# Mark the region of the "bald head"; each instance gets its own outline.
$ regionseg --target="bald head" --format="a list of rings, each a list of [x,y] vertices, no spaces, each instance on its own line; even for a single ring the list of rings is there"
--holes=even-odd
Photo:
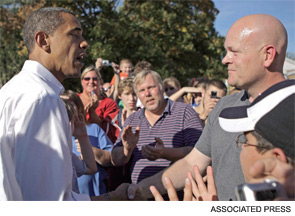
[[[262,14],[244,16],[234,23],[228,31],[225,42],[225,48],[227,53],[222,62],[228,66],[228,84],[237,88],[246,90],[252,101],[252,99],[271,86],[284,80],[283,71],[283,66],[285,58],[287,45],[287,34],[286,30],[280,21],[273,16]]]
[[[256,14],[254,15],[250,15],[243,17],[235,22],[231,27],[227,34],[234,33],[238,37],[244,42],[248,49],[257,48],[261,48],[267,45],[272,45],[276,50],[276,56],[274,62],[271,67],[276,67],[272,69],[277,71],[282,72],[283,65],[285,58],[287,46],[287,33],[285,28],[281,22],[276,18],[270,15],[264,14]]]

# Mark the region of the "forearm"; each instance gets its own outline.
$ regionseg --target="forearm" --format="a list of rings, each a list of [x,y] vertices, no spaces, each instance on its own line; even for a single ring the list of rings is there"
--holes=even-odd
[[[95,111],[94,111],[90,113],[89,113],[91,121],[91,123],[94,123],[100,126],[101,128],[102,126],[102,119],[97,115]]]
[[[120,80],[120,75],[117,73],[115,73],[115,81],[113,93],[113,100],[116,101],[117,101],[118,97],[118,88]]]
[[[164,149],[162,158],[163,158],[170,161],[174,162],[180,159],[185,157],[193,148],[192,146],[184,146],[186,147],[174,148],[166,148]]]
[[[117,192],[115,191],[111,191],[113,192],[106,193],[99,196],[92,196],[90,197],[91,201],[122,201],[120,200],[125,201],[121,196],[117,195]]]
[[[169,97],[170,100],[176,101],[185,93],[184,88],[181,88],[181,89]]]
[[[77,138],[78,139],[80,144],[81,152],[83,159],[86,165],[86,170],[85,174],[93,174],[97,171],[97,167],[95,161],[93,153],[92,148],[88,135]]]
[[[166,194],[167,192],[165,187],[164,186],[164,177],[168,177],[171,179],[176,190],[180,190],[184,187],[185,179],[187,176],[187,172],[191,170],[192,166],[188,164],[184,157],[166,169],[150,177],[145,179],[138,183],[143,189],[145,197],[148,199],[153,197],[152,193],[150,192],[149,187],[152,185],[156,187],[158,191],[162,194]]]
[[[111,160],[114,166],[122,166],[128,163],[132,154],[132,151],[128,151],[122,146],[117,146],[113,148],[111,154]]]
[[[145,179],[138,183],[143,188],[146,198],[151,198],[153,197],[149,189],[150,186],[153,185],[157,188],[160,193],[162,194],[166,193],[166,190],[163,183],[164,183],[164,179],[166,176],[170,178],[176,190],[181,190],[184,186],[188,171],[192,172],[193,174],[193,167],[194,165],[198,165],[199,169],[202,174],[204,174],[206,167],[210,164],[211,160],[210,158],[200,152],[195,148],[193,148],[193,150],[185,157],[184,158],[177,161],[172,165],[163,171],[160,172],[155,175]]]
[[[111,159],[111,153],[105,150],[100,149],[95,147],[92,147],[93,153],[94,153],[95,161],[99,164],[104,167],[108,167],[112,166]]]
[[[207,121],[208,116],[207,112],[204,111],[199,114],[199,119],[200,117],[203,127],[204,127]]]

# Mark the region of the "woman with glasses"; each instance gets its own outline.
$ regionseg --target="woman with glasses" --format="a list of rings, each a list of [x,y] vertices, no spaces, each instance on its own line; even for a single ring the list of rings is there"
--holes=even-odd
[[[79,95],[83,103],[86,114],[87,121],[90,123],[95,123],[99,125],[106,133],[113,143],[115,142],[119,132],[116,127],[113,126],[113,120],[118,113],[118,109],[117,105],[115,101],[103,95],[101,91],[101,77],[100,73],[96,70],[94,66],[89,66],[82,71],[81,78],[81,83],[83,90]],[[116,67],[117,65],[112,66]]]

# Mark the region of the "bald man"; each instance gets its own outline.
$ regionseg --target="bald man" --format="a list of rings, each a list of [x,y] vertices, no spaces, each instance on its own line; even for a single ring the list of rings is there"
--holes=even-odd
[[[167,169],[149,178],[143,180],[139,184],[144,190],[147,197],[153,197],[149,190],[149,185],[154,185],[162,194],[166,192],[163,185],[164,179],[167,175],[171,179],[176,189],[183,189],[185,180],[188,171],[192,171],[193,165],[198,165],[200,170],[204,175],[208,165],[212,164],[218,195],[220,200],[235,200],[234,189],[237,185],[244,183],[244,177],[242,173],[239,157],[240,151],[235,143],[235,139],[240,134],[224,132],[221,128],[218,121],[219,113],[225,108],[245,105],[249,105],[258,95],[273,85],[284,81],[283,70],[283,65],[285,57],[287,44],[287,33],[284,27],[280,21],[274,17],[267,15],[258,14],[244,17],[235,22],[229,30],[226,37],[225,46],[227,53],[222,62],[228,66],[228,83],[237,88],[244,89],[241,92],[228,96],[222,98],[209,115],[207,124],[199,140],[196,144],[194,149],[185,157]]]

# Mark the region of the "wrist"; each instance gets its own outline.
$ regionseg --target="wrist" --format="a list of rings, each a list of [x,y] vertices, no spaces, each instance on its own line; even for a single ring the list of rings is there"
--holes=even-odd
[[[208,115],[207,114],[203,112],[203,114],[202,112],[199,116],[199,118],[204,121],[207,119]]]
[[[129,157],[132,153],[133,152],[133,148],[127,149],[124,145],[123,149],[123,153],[125,157]]]
[[[84,133],[77,136],[76,134],[75,138],[77,138],[81,144],[80,140],[81,141],[88,138],[88,134],[86,133]]]
[[[108,202],[109,201],[119,201],[124,200],[117,191],[113,191],[106,194],[108,195],[105,196]]]

